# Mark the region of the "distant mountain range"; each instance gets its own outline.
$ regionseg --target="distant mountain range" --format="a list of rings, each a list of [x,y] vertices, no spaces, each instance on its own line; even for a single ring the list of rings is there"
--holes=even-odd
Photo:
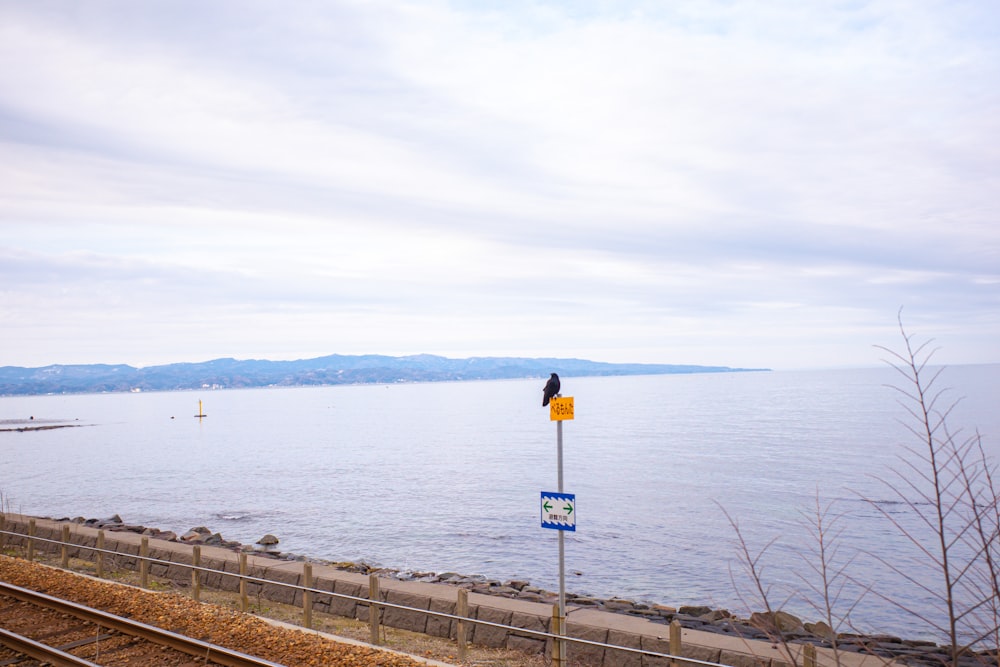
[[[286,361],[219,359],[198,363],[179,363],[141,368],[124,365],[54,365],[36,368],[0,367],[0,395],[23,395],[177,390],[215,388],[244,388],[270,386],[315,386],[349,384],[448,381],[547,377],[552,371],[564,376],[602,376],[732,372],[758,370],[711,366],[656,364],[617,364],[574,359],[497,357],[480,357],[457,359],[423,354],[398,357],[375,355],[333,355],[304,360]]]

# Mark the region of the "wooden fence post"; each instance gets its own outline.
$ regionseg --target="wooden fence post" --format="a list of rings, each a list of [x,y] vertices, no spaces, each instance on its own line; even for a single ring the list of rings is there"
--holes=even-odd
[[[815,645],[811,644],[805,644],[803,647],[803,658],[802,667],[816,667],[817,663],[817,653]]]
[[[147,559],[149,552],[149,542],[148,537],[144,536],[141,538],[140,551],[140,587],[144,589],[148,587],[149,582],[148,578],[149,574],[149,564]]]
[[[369,605],[370,643],[376,645],[380,645],[380,634],[379,630],[380,620],[380,607],[378,603],[380,595],[380,589],[378,577],[373,572],[369,577]]]
[[[312,588],[312,568],[310,563],[304,561],[303,566],[303,585],[306,590],[303,591],[303,624],[308,629],[312,629],[312,592],[308,589]]]
[[[553,667],[567,667],[563,662],[562,658],[563,654],[563,640],[557,638],[553,638],[551,658]],[[554,603],[552,613],[552,634],[556,635],[560,637],[563,635],[562,618],[559,612],[559,605]]]
[[[196,601],[200,601],[201,588],[201,573],[198,569],[201,565],[201,552],[200,545],[194,545],[192,549],[192,564],[193,566],[191,574],[192,578],[192,583],[193,599]]]
[[[245,578],[247,574],[247,555],[244,551],[239,554],[239,572],[240,576],[239,585],[239,589],[241,609],[242,612],[247,612],[249,608],[247,593],[247,584]]]
[[[681,623],[677,620],[673,620],[669,627],[669,652],[675,656],[680,656],[682,651],[682,628]],[[679,667],[680,663],[676,660],[671,660],[671,667]]]
[[[0,550],[6,546],[7,539],[7,535],[2,532],[6,530],[6,517],[4,512],[0,512]]]
[[[468,615],[468,593],[467,589],[462,588],[458,590],[458,595],[456,609],[456,614],[459,618],[456,628],[457,649],[459,661],[465,661],[467,653],[467,624],[464,620]]]
[[[33,518],[29,520],[27,547],[27,559],[32,562],[34,558],[34,538],[36,530],[36,520]]]
[[[104,578],[104,555],[103,551],[105,548],[105,534],[103,530],[98,530],[97,543],[96,574],[98,578]]]
[[[62,543],[61,548],[61,567],[64,569],[68,569],[69,565],[69,554],[68,545],[70,537],[70,529],[68,524],[62,524],[61,539]]]

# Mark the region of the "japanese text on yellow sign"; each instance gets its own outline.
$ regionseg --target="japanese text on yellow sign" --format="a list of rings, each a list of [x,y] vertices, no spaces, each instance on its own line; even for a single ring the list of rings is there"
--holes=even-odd
[[[574,420],[574,401],[573,397],[555,397],[550,400],[550,421]]]

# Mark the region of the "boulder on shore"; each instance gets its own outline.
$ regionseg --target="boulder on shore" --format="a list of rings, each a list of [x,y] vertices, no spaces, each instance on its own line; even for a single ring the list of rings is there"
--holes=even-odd
[[[806,631],[818,637],[828,641],[833,640],[837,638],[837,633],[825,622],[819,621],[815,623],[805,623],[804,628]]]
[[[806,632],[801,620],[795,616],[783,611],[776,612],[756,612],[752,613],[749,620],[749,624],[767,633],[780,633],[784,634]]]
[[[194,543],[199,544],[204,542],[204,540],[212,533],[207,528],[201,527],[193,528],[179,537],[179,540],[186,543]]]

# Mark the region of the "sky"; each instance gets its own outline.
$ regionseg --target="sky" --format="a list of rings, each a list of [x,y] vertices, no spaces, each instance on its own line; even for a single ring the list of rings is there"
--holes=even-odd
[[[143,366],[221,358],[302,359],[334,354],[572,357],[598,361],[695,364],[784,369],[876,366],[902,344],[899,318],[910,336],[939,348],[934,360],[949,364],[1000,362],[1000,4],[966,0],[675,1],[269,1],[107,0],[100,2],[0,0],[0,367],[112,362]]]

